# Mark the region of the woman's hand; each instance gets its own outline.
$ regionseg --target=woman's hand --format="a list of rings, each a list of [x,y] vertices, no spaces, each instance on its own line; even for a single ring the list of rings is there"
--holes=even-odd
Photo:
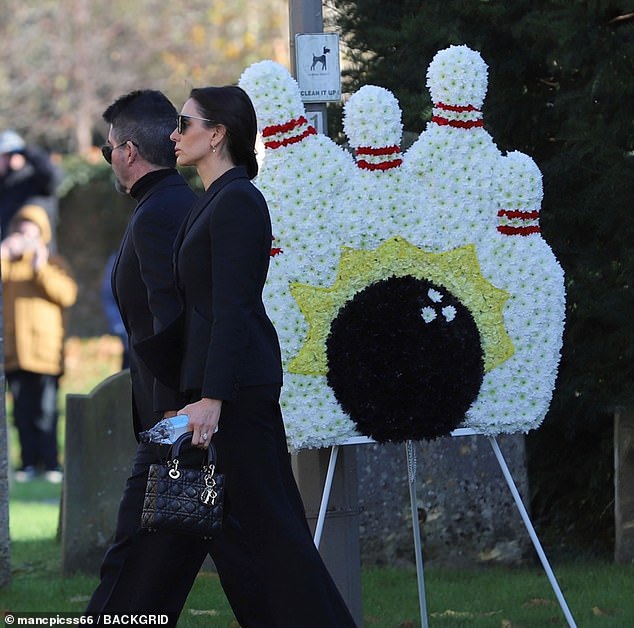
[[[222,400],[207,398],[202,398],[201,400],[187,405],[177,413],[189,415],[189,427],[192,432],[192,445],[205,449],[208,447],[209,442],[217,428],[220,416],[222,404]]]

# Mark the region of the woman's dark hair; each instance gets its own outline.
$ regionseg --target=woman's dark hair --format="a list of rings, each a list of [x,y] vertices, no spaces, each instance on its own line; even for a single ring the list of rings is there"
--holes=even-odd
[[[205,123],[206,127],[215,124],[222,124],[227,130],[226,140],[229,154],[236,165],[242,165],[246,167],[250,180],[258,174],[258,165],[255,154],[255,145],[257,130],[257,122],[256,115],[252,102],[244,90],[237,86],[225,86],[221,87],[213,87],[195,88],[191,90],[190,96],[197,104],[201,117],[208,118],[213,123]]]

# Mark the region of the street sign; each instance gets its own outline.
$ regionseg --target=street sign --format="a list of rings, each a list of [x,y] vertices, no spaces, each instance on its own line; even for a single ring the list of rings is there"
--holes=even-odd
[[[301,98],[304,103],[327,102],[338,102],[341,98],[341,84],[339,54],[339,35],[335,33],[314,33],[312,34],[296,34],[295,39],[296,66],[297,80],[299,85]]]

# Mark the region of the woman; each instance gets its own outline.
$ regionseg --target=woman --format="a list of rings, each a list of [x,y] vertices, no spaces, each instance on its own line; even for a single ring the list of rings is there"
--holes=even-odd
[[[193,208],[175,244],[176,276],[184,307],[183,356],[180,368],[180,388],[187,393],[191,402],[179,411],[189,416],[193,444],[206,449],[212,436],[218,457],[218,470],[226,475],[225,499],[226,517],[225,531],[209,549],[237,618],[245,628],[249,626],[339,628],[355,625],[312,541],[299,492],[293,478],[279,402],[282,372],[278,338],[262,303],[262,292],[268,269],[272,239],[270,218],[265,199],[251,182],[258,170],[255,154],[256,115],[246,92],[234,86],[193,89],[179,116],[177,128],[172,134],[178,166],[195,166],[206,190]],[[250,568],[258,609],[246,618],[242,608],[254,605],[243,585],[240,565],[246,562]]]

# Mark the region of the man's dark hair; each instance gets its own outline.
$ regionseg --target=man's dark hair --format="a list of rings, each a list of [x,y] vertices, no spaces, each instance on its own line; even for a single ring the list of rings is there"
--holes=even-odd
[[[130,140],[135,144],[140,154],[145,160],[154,165],[164,167],[175,167],[176,163],[174,144],[169,138],[176,125],[177,110],[162,92],[155,90],[136,90],[120,97],[105,110],[102,116],[106,123],[112,125],[112,132],[118,142]]]

